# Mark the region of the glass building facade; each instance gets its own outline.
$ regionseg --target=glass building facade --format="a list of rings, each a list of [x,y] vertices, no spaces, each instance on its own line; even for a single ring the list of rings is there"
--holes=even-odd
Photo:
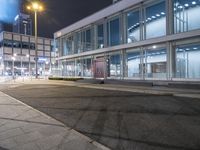
[[[70,30],[70,32],[61,30],[61,34],[55,37],[56,46],[58,50],[59,54],[58,58],[61,70],[60,76],[71,76],[75,77],[125,79],[154,80],[200,80],[200,62],[198,58],[200,58],[200,19],[197,19],[200,11],[200,0],[150,0],[140,1],[143,3],[137,3],[131,2],[132,4],[128,5],[125,3],[129,0],[123,0],[89,17],[99,17],[99,13],[111,12],[106,16],[95,20],[79,28],[71,29],[73,27],[65,27]],[[114,8],[119,9],[117,12],[111,13]],[[83,22],[88,19],[86,17]]]

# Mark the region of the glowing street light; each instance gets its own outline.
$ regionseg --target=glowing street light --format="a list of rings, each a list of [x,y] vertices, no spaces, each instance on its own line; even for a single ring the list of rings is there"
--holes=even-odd
[[[35,16],[35,63],[36,73],[35,77],[38,78],[38,60],[37,45],[37,14],[38,12],[42,12],[44,9],[42,3],[37,0],[36,2],[36,0],[32,2],[31,1],[30,5],[27,6],[27,9],[34,12]]]

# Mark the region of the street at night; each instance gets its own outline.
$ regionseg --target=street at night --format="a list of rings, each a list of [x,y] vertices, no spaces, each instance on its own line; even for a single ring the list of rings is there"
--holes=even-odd
[[[160,95],[150,95],[127,92],[94,89],[71,86],[52,84],[41,84],[38,85],[28,84],[10,88],[9,85],[7,88],[3,88],[2,91],[15,98],[56,119],[66,125],[108,147],[114,150],[150,150],[148,149],[157,150],[198,150],[200,147],[199,143],[200,139],[200,103],[199,99],[195,99]]]
[[[0,137],[0,150],[200,150],[200,22],[198,18],[200,10],[200,0],[64,0],[0,0]]]

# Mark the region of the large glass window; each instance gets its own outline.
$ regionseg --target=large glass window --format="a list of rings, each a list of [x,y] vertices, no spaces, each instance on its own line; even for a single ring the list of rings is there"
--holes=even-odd
[[[91,29],[89,29],[85,31],[86,33],[86,45],[85,43],[86,47],[86,51],[91,50],[92,47],[91,46],[92,42],[91,44]]]
[[[146,7],[146,15],[145,13],[146,19],[145,17],[146,25],[146,39],[157,37],[161,36],[166,35],[166,18],[165,5],[165,1],[156,0],[154,4]]]
[[[140,23],[139,16],[139,11],[131,11],[133,12],[128,12],[127,15],[127,43],[131,43],[137,41],[141,40],[140,39],[140,25],[139,21]]]
[[[83,59],[83,76],[86,77],[91,77],[92,75],[92,69],[91,60],[92,62],[91,58],[87,58]]]
[[[108,41],[108,45],[111,46],[119,45],[120,43],[120,19],[118,18],[111,20],[107,23],[107,33]]]
[[[62,40],[62,56],[66,56],[68,52],[67,51],[67,44],[66,37],[63,37]]]
[[[148,78],[166,78],[167,76],[167,59],[166,48],[156,46],[155,44],[154,46],[147,48],[147,50],[145,52],[145,64],[143,65],[145,73],[145,77]]]
[[[30,49],[35,49],[35,43],[30,43]],[[59,42],[60,44],[60,39]]]
[[[82,63],[81,59],[76,59],[75,68],[75,75],[81,77],[82,75]]]
[[[200,44],[191,44],[189,45],[181,45],[176,47],[176,77],[179,78],[194,78],[192,79],[200,78]]]
[[[97,26],[97,48],[104,48],[104,26],[105,25],[101,24]]]
[[[13,45],[12,40],[4,40],[3,43],[5,47],[12,47]]]
[[[73,48],[72,50],[73,46],[73,37],[71,36],[66,36],[68,37],[63,37],[62,40],[63,47],[62,45],[63,52],[63,56],[71,54],[73,54]]]
[[[81,33],[80,32],[76,32],[75,35],[75,42],[74,47],[75,45],[74,52],[76,54],[81,52]]]
[[[65,76],[75,76],[75,65],[74,61],[63,61],[62,64],[62,75]]]
[[[141,64],[140,66],[141,59],[141,55],[139,51],[140,50],[136,51],[132,52],[134,51],[127,51],[126,59],[127,73],[127,77],[131,77],[129,78],[133,77],[138,78],[140,77],[140,68]]]
[[[195,29],[199,29],[200,27],[200,19],[198,19],[198,17],[200,10],[200,1],[198,0],[174,0],[174,27],[175,33],[183,32]]]
[[[108,68],[108,77],[120,77],[121,75],[121,61],[120,54],[112,54],[108,57],[110,58],[107,60],[108,66],[107,64]]]
[[[16,48],[21,48],[21,42],[17,41],[13,41],[13,47]]]
[[[29,43],[27,42],[22,42],[22,48],[27,49],[29,49]]]

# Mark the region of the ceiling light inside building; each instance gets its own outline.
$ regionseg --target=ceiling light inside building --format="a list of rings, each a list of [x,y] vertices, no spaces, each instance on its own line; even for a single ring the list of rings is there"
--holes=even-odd
[[[180,9],[182,9],[184,7],[180,5],[180,6],[177,7]]]
[[[163,15],[165,15],[165,13],[163,12],[160,13]]]
[[[151,18],[148,18],[148,20],[151,20]]]
[[[189,7],[189,4],[186,4],[183,6],[188,7]]]
[[[196,5],[196,1],[193,1],[192,4],[195,5]]]

